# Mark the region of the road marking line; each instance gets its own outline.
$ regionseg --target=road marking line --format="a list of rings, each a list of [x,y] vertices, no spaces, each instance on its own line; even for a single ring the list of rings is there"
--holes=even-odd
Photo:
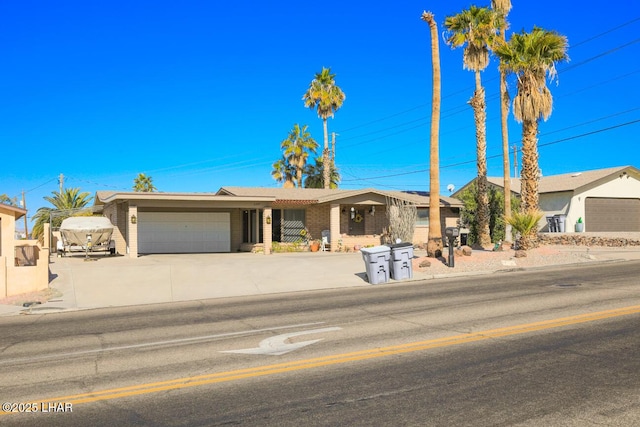
[[[54,398],[37,399],[33,401],[71,403],[73,405],[140,395],[163,391],[181,389],[242,379],[315,368],[400,354],[456,345],[556,328],[640,313],[640,305],[615,309],[511,326],[464,334],[410,343],[301,360],[250,368],[144,384],[67,396]]]
[[[293,343],[287,343],[286,341],[290,338],[303,335],[312,334],[316,334],[340,330],[343,328],[337,327],[329,327],[325,328],[302,331],[274,336],[262,340],[257,348],[252,348],[235,350],[221,351],[223,353],[239,353],[259,355],[281,355],[321,341],[322,339],[311,340]]]
[[[308,323],[267,328],[244,331],[226,333],[204,336],[154,342],[96,349],[75,352],[51,354],[42,356],[12,359],[0,361],[0,365],[4,365],[14,363],[28,362],[40,360],[63,358],[73,356],[112,351],[124,350],[182,343],[201,341],[212,339],[249,335],[257,333],[311,326],[314,326],[326,323],[327,322],[315,322]]]

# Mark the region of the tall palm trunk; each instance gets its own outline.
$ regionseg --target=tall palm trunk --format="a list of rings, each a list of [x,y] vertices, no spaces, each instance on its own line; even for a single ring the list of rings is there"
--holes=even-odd
[[[303,171],[305,167],[306,162],[304,157],[300,156],[298,159],[296,167],[296,176],[297,186],[298,188],[302,188],[303,184],[302,175],[303,177]]]
[[[433,14],[425,11],[422,15],[422,19],[428,23],[430,29],[432,62],[432,102],[431,123],[430,146],[430,183],[429,206],[429,223],[427,249],[428,256],[435,257],[441,255],[443,246],[440,214],[439,171],[439,130],[441,99],[441,75],[439,49],[439,36],[436,22]]]
[[[327,122],[327,118],[323,118],[324,143],[323,154],[323,177],[324,189],[330,189],[331,179],[330,181],[331,173],[331,167],[332,165],[329,156],[328,128]]]
[[[481,82],[480,71],[475,71],[475,83],[476,87],[474,95],[471,99],[470,103],[474,111],[474,116],[476,132],[477,177],[477,223],[479,244],[483,247],[487,247],[491,246],[491,239],[489,225],[490,218],[487,177],[486,142],[486,109],[485,92]]]
[[[539,211],[539,195],[538,191],[539,183],[539,171],[537,141],[538,124],[536,120],[524,119],[522,127],[522,159],[521,182],[521,196],[522,200],[521,207],[521,211],[526,214],[532,214]],[[532,247],[537,246],[537,227],[534,227],[525,239],[529,241]]]
[[[522,166],[521,177],[522,187],[521,191],[522,197],[522,211],[525,213],[532,213],[539,210],[539,200],[538,191],[539,173],[537,143],[537,121],[528,119],[523,121],[522,154]]]

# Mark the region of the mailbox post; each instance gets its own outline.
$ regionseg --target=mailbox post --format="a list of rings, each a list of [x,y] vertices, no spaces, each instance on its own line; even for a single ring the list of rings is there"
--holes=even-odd
[[[456,239],[459,235],[459,229],[455,227],[447,227],[445,230],[445,236],[447,237],[449,244],[449,251],[448,264],[450,268],[454,268],[454,243]]]

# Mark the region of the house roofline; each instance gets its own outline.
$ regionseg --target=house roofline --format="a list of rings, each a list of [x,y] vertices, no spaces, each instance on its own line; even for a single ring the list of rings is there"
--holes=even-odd
[[[276,197],[264,196],[250,196],[252,197],[219,195],[215,193],[173,193],[157,192],[102,192],[100,191],[96,193],[95,204],[104,204],[120,200],[160,200],[183,201],[227,201],[250,202],[274,202]]]
[[[19,207],[0,203],[0,211],[4,210],[10,213],[13,213],[15,219],[18,219],[27,214],[27,210]]]

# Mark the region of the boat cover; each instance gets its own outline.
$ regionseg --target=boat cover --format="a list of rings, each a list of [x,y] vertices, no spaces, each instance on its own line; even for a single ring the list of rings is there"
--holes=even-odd
[[[114,227],[107,217],[83,216],[81,217],[71,217],[64,219],[60,227],[60,233],[65,246],[85,246],[87,242],[87,235],[91,235],[91,246],[104,244],[108,244],[111,239]]]

